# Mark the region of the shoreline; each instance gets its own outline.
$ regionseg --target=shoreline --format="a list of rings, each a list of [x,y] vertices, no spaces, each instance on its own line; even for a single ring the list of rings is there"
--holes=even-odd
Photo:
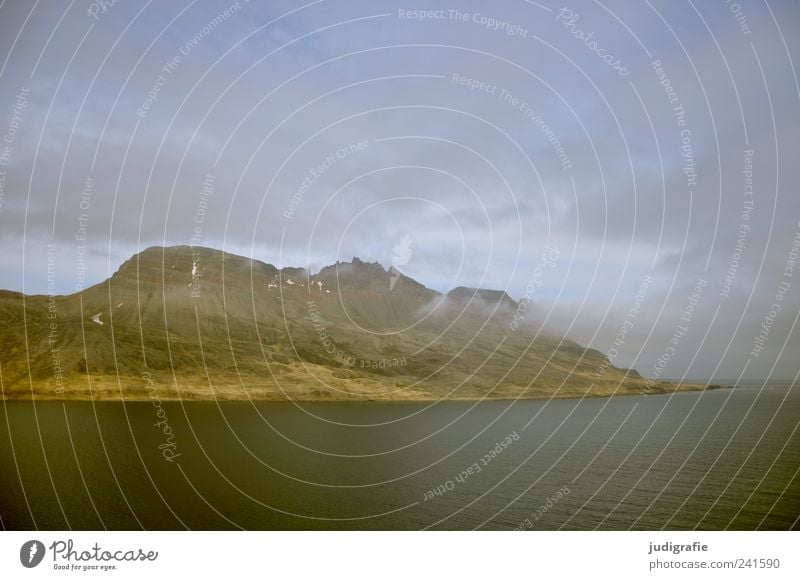
[[[232,397],[228,396],[212,397],[183,397],[169,394],[152,397],[146,394],[128,396],[111,396],[107,390],[95,397],[88,393],[67,397],[36,393],[27,393],[9,397],[5,392],[0,397],[2,402],[79,402],[94,403],[98,402],[143,403],[158,401],[165,403],[217,403],[240,402],[303,403],[358,403],[365,404],[384,403],[471,402],[543,401],[554,400],[573,400],[636,396],[669,396],[680,393],[701,392],[733,389],[733,386],[723,385],[676,384],[674,389],[648,393],[627,391],[618,393],[593,394],[589,393],[581,395],[575,393],[534,396],[499,396],[471,397],[382,397],[378,396],[350,397],[312,397],[302,396],[292,397],[258,394],[251,396]]]

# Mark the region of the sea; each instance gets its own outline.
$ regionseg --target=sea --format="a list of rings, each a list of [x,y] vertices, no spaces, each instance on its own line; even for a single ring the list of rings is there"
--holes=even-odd
[[[0,527],[9,530],[230,530],[728,530],[787,530],[800,528],[800,389],[787,382],[665,395],[641,395],[604,398],[454,402],[273,403],[269,402],[124,402],[0,401]]]

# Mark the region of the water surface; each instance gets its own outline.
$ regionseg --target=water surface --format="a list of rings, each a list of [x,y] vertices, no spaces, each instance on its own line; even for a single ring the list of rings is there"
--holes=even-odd
[[[0,402],[0,516],[5,529],[423,529],[797,529],[800,510],[800,442],[797,431],[800,420],[800,396],[786,384],[765,388],[742,388],[661,396],[633,396],[604,399],[466,403],[325,403],[311,404],[224,402],[163,403],[161,416],[151,403]]]

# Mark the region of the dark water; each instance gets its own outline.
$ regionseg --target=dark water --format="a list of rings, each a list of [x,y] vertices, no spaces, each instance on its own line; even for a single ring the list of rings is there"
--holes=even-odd
[[[428,404],[332,403],[303,405],[259,403],[172,403],[162,405],[173,438],[169,440],[157,423],[156,408],[149,403],[0,403],[0,515],[5,529],[239,529],[511,529],[521,526],[533,529],[797,529],[800,510],[800,398],[796,389],[778,385],[763,389],[745,388],[678,395],[577,400]],[[172,442],[179,456],[169,463],[158,446]]]

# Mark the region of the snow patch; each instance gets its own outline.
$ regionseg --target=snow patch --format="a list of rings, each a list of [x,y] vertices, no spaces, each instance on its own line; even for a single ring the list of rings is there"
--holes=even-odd
[[[104,323],[101,319],[101,317],[102,313],[98,313],[91,317],[91,321],[99,325],[103,325]]]

